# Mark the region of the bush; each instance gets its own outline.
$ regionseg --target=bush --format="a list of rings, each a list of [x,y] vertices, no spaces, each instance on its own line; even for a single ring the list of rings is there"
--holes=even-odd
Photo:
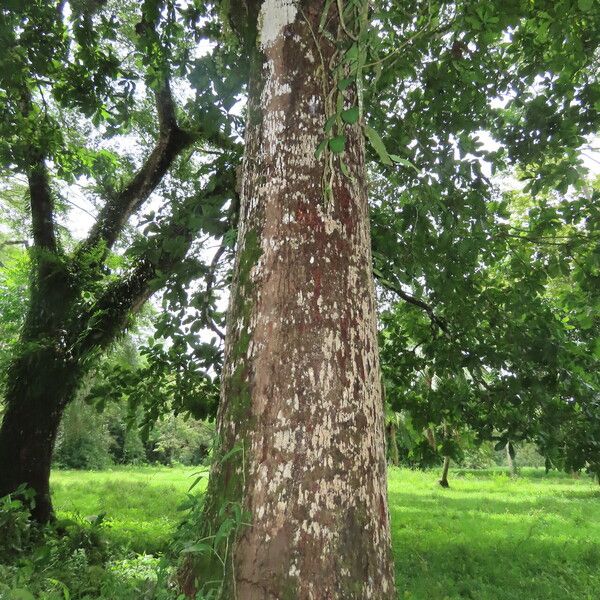
[[[143,598],[150,600],[176,599],[178,594],[169,588],[170,568],[160,559],[150,555],[138,555],[127,551],[121,547],[108,545],[104,530],[105,521],[102,515],[90,519],[60,520],[43,528],[31,526],[27,501],[7,497],[0,499],[0,599],[5,600],[136,600]]]
[[[27,550],[30,544],[32,535],[32,527],[30,516],[33,492],[22,486],[14,493],[0,498],[0,562],[5,562],[15,555]]]

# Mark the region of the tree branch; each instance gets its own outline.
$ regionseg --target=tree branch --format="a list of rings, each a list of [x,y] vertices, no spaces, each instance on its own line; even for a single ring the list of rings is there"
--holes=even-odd
[[[216,277],[216,273],[220,259],[227,249],[224,240],[215,253],[211,262],[209,268],[206,278],[206,291],[205,293],[208,300],[214,288]],[[213,319],[209,314],[208,307],[208,303],[206,303],[202,310],[202,318],[210,329],[219,336],[221,340],[225,340],[225,335],[217,326]]]
[[[34,246],[55,253],[58,249],[54,220],[54,201],[50,184],[50,180],[43,151],[35,140],[28,144],[29,155],[25,166],[29,190]],[[30,90],[24,85],[21,97],[21,105],[23,116],[29,118],[32,113],[32,99]]]
[[[448,333],[448,324],[446,320],[436,315],[434,311],[433,307],[423,301],[418,299],[404,291],[401,287],[385,278],[382,273],[374,269],[374,275],[382,287],[394,293],[408,303],[418,307],[427,313],[432,323],[438,326],[443,332]]]
[[[166,78],[160,89],[155,93],[156,107],[159,125],[159,135],[155,146],[143,165],[125,188],[119,193],[108,200],[102,209],[87,239],[83,245],[83,250],[89,249],[101,242],[105,243],[107,248],[112,247],[130,216],[138,210],[158,185],[182,150],[192,144],[195,139],[193,135],[179,128],[176,121],[175,104],[170,87],[169,80]]]
[[[214,186],[208,186],[211,191],[188,199],[177,213],[173,215],[160,234],[151,240],[145,252],[140,256],[131,272],[110,285],[90,310],[80,319],[81,331],[75,343],[77,347],[77,353],[83,356],[87,351],[107,346],[125,326],[130,315],[137,313],[154,292],[161,288],[186,255],[201,226],[201,220],[189,218],[202,210],[203,203],[213,196],[221,196],[234,190],[233,175],[218,170],[213,179]],[[182,239],[182,243],[178,247],[164,246],[164,240]],[[182,214],[188,215],[187,219],[182,218]]]
[[[0,248],[4,246],[13,245],[23,245],[27,248],[29,245],[29,241],[27,240],[8,240],[0,243]]]
[[[28,169],[27,175],[29,187],[32,223],[32,232],[35,246],[52,252],[56,252],[58,248],[54,223],[54,206],[48,173],[44,159],[38,156],[32,160]]]

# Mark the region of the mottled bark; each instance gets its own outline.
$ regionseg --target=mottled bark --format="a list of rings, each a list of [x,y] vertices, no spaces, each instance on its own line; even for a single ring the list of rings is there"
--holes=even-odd
[[[0,496],[14,492],[22,483],[35,492],[35,506],[31,515],[39,522],[44,523],[51,519],[53,514],[49,488],[49,481],[52,453],[58,428],[65,406],[72,396],[78,379],[78,365],[68,363],[57,349],[47,348],[25,353],[14,361],[8,381],[6,397],[6,409],[0,429]]]
[[[445,455],[444,459],[441,479],[439,481],[440,485],[445,488],[449,488],[448,476],[450,461],[450,457]]]
[[[388,599],[395,598],[387,502],[383,409],[376,337],[374,289],[372,278],[363,139],[359,126],[348,127],[345,160],[352,177],[343,177],[335,160],[332,197],[326,199],[323,188],[323,160],[315,159],[315,150],[322,138],[325,119],[324,88],[334,83],[324,78],[319,51],[327,65],[335,46],[326,41],[317,49],[311,30],[317,31],[324,3],[315,1],[265,0],[258,21],[258,52],[251,74],[238,247],[229,314],[218,428],[221,447],[209,482],[201,537],[211,541],[226,517],[234,515],[236,506],[247,512],[249,525],[236,528],[216,549],[219,556],[208,554],[186,563],[181,573],[182,587],[190,596],[199,588],[220,586],[222,599],[254,600],[313,599]]]

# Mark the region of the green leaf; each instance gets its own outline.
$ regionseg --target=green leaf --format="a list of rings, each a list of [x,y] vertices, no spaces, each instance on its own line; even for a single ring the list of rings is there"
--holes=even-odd
[[[324,130],[327,134],[332,129],[337,120],[337,115],[331,115],[326,121],[324,126]]]
[[[353,124],[357,122],[359,117],[359,106],[355,106],[347,110],[345,110],[341,113],[341,117],[344,122],[348,124]]]
[[[8,597],[9,600],[35,600],[35,596],[32,593],[25,589],[20,588],[16,588],[11,591]]]
[[[347,50],[344,56],[344,61],[350,63],[354,62],[358,59],[359,51],[358,45],[355,41]]]
[[[403,166],[408,167],[413,169],[417,172],[419,172],[418,168],[410,161],[399,156],[395,154],[389,154],[389,158],[394,162]]]
[[[386,165],[393,165],[384,143],[377,131],[368,125],[365,125],[364,128],[365,134],[371,145],[378,155],[381,162]]]
[[[51,578],[49,578],[48,581],[61,588],[61,589],[63,593],[64,600],[71,600],[71,596],[68,588],[64,583],[59,580]]]
[[[205,554],[212,553],[213,549],[212,546],[206,543],[198,543],[185,547],[182,551],[182,553]]]
[[[355,78],[353,77],[349,77],[343,79],[338,82],[338,86],[337,86],[340,91],[345,91],[351,84],[355,82]]]
[[[344,152],[346,139],[344,135],[339,135],[329,140],[329,147],[332,152],[336,154],[340,154]]]
[[[231,517],[227,517],[229,518],[224,519],[216,533],[214,538],[214,542],[215,548],[223,540],[229,537],[229,536],[232,531],[236,526],[235,521]]]
[[[242,447],[240,446],[235,446],[227,452],[220,458],[220,463],[224,463],[230,458],[236,454],[242,451]]]
[[[593,325],[593,320],[591,316],[586,314],[585,314],[578,316],[577,320],[578,320],[580,328],[584,330],[590,329]]]
[[[594,2],[594,0],[578,0],[578,6],[581,11],[586,12],[591,12]]]
[[[208,473],[201,473],[201,474],[197,476],[193,483],[189,486],[188,492],[190,492],[202,479],[207,478],[208,478]]]

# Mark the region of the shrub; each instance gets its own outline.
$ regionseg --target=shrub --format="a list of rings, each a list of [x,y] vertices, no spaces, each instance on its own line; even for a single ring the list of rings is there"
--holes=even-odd
[[[30,516],[33,492],[22,486],[14,493],[0,498],[0,562],[5,562],[15,555],[25,551],[30,545],[32,534],[32,527]]]

